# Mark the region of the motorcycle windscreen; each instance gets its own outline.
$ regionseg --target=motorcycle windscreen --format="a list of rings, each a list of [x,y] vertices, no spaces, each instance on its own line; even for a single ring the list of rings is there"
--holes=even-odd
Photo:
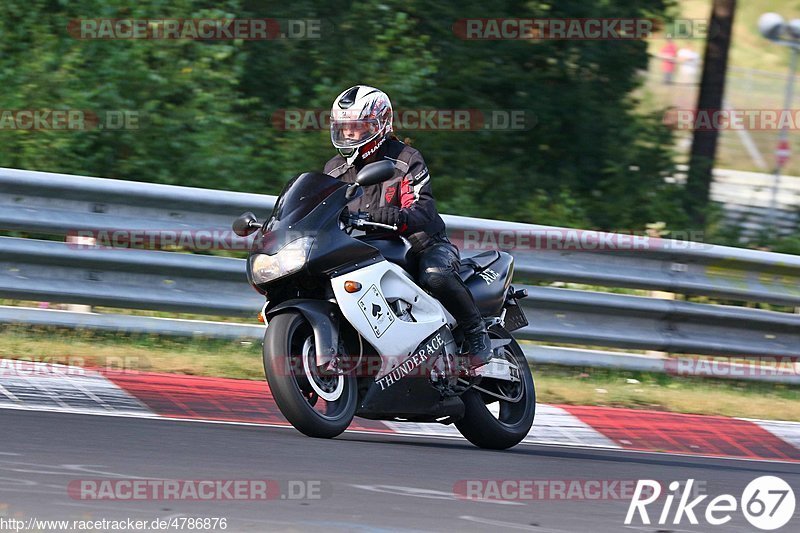
[[[334,192],[347,184],[326,174],[312,172],[308,172],[295,177],[287,183],[281,193],[265,228],[266,231],[277,231],[296,223],[307,215]]]
[[[305,236],[298,229],[299,223],[318,207],[337,190],[347,186],[348,184],[326,174],[313,172],[308,172],[295,177],[286,184],[278,199],[271,215],[264,227],[262,238],[258,246],[264,253],[273,253],[292,240]]]

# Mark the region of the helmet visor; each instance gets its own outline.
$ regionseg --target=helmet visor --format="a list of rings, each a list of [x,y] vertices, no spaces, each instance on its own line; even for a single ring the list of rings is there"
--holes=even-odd
[[[371,119],[341,120],[331,120],[331,137],[333,145],[337,148],[354,148],[360,146],[373,139],[379,134],[381,127],[379,120],[373,118]]]

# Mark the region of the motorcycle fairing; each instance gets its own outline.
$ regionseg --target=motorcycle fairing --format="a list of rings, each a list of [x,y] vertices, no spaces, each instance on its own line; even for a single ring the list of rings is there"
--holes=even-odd
[[[420,342],[448,323],[449,314],[438,301],[419,288],[404,270],[392,263],[383,260],[374,264],[331,278],[331,285],[341,312],[347,320],[382,357],[382,365],[377,377],[382,377],[395,368],[415,350]],[[416,322],[407,322],[394,315],[387,303],[399,298],[412,305],[411,313]],[[345,289],[345,281],[354,281],[360,283],[362,288],[358,292],[348,293]],[[373,295],[369,300],[368,309],[363,309],[364,298],[371,291]]]
[[[446,417],[459,417],[463,415],[464,406],[459,397],[443,397],[441,390],[431,382],[431,372],[441,376],[447,363],[444,359],[452,356],[450,363],[454,366],[455,344],[448,326],[443,326],[421,341],[412,354],[399,363],[385,375],[371,382],[359,406],[357,414],[366,418],[389,419],[399,418],[409,420],[430,421]]]

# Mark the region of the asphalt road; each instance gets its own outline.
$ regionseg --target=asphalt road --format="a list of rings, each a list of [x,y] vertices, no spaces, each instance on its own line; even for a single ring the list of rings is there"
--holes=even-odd
[[[506,452],[482,451],[460,440],[349,433],[331,441],[306,438],[293,429],[25,411],[0,410],[0,518],[151,520],[156,518],[225,517],[228,531],[274,531],[495,530],[551,532],[688,531],[755,531],[738,510],[726,526],[699,525],[691,526],[685,517],[680,525],[623,525],[630,499],[574,500],[470,501],[454,496],[454,487],[464,486],[463,480],[606,480],[658,479],[664,481],[693,479],[711,497],[728,492],[738,499],[747,483],[762,475],[778,475],[789,483],[800,499],[800,465],[734,460],[680,457],[657,454],[535,445],[523,445]],[[244,501],[84,500],[68,495],[68,485],[87,480],[165,479],[206,480],[266,479],[279,481],[284,496],[290,481],[312,482],[302,486],[318,492],[321,498],[296,500]],[[651,519],[657,519],[663,506],[663,498],[652,508]],[[784,530],[798,531],[799,512]],[[703,514],[708,498],[697,507]]]

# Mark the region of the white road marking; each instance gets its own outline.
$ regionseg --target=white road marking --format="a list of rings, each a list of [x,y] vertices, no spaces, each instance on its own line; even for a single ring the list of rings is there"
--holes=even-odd
[[[89,467],[102,466],[104,465],[83,465],[77,464],[43,465],[34,463],[0,460],[0,470],[5,470],[14,472],[34,474],[75,476],[78,473],[84,473],[113,478],[130,479],[161,479],[159,478],[141,477],[94,469]],[[32,468],[21,468],[21,466],[26,467],[34,467]]]
[[[95,410],[99,411],[150,412],[148,408],[134,396],[97,371],[71,366],[38,362],[24,362],[24,366],[18,367],[20,362],[7,359],[0,359],[0,368],[9,370],[0,373],[0,407],[27,407],[33,410],[47,410],[82,411]]]
[[[458,518],[476,523],[492,526],[517,529],[529,531],[534,531],[542,533],[570,533],[565,530],[559,530],[528,525],[496,520],[488,519],[466,515],[463,515]]]
[[[0,384],[0,394],[4,395],[5,396],[9,399],[14,402],[21,403],[21,400],[16,396]]]
[[[534,424],[524,442],[531,443],[573,445],[573,444],[614,449],[618,449],[622,447],[575,416],[561,408],[543,404],[537,404],[536,413]],[[397,433],[409,434],[445,436],[462,438],[456,427],[437,424],[425,424],[409,422],[393,422],[389,421],[384,423]]]
[[[363,490],[374,492],[398,495],[428,499],[434,499],[456,501],[462,501],[488,503],[503,505],[511,505],[524,506],[525,504],[518,502],[501,500],[481,499],[470,499],[468,500],[460,498],[452,492],[448,492],[415,487],[388,485],[356,485],[354,484],[349,486]]]
[[[101,503],[94,502],[90,504],[75,502],[53,502],[49,504],[51,505],[69,507],[76,507],[89,508],[95,510],[107,510],[133,512],[142,513],[150,515],[154,515],[154,509],[143,509],[128,507],[122,507],[112,506]]]
[[[796,448],[800,449],[800,422],[756,420],[741,419],[755,424],[784,441],[788,443]]]

